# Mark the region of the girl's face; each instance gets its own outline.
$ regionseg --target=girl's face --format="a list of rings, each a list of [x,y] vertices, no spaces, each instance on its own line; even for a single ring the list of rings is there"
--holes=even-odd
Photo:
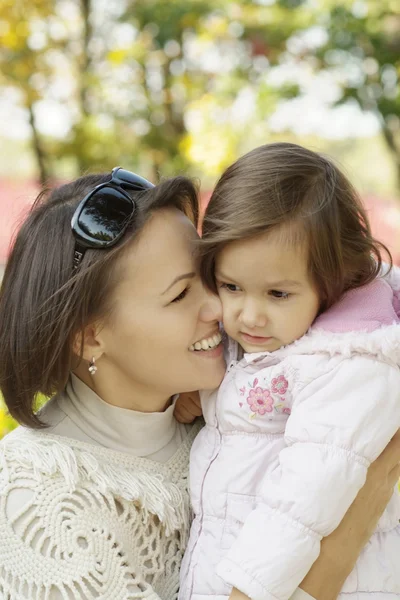
[[[105,378],[112,378],[115,395],[124,393],[125,397],[119,399],[120,405],[145,411],[159,410],[169,397],[175,393],[217,387],[221,382],[225,368],[218,324],[221,319],[221,305],[218,297],[206,291],[199,277],[193,253],[193,243],[198,236],[189,219],[176,209],[163,209],[154,213],[137,240],[127,251],[121,259],[120,280],[111,299],[113,310],[108,322],[100,329],[99,338],[103,351],[97,363],[98,371],[92,382],[107,385]],[[203,349],[195,351],[194,346],[198,342],[202,343]]]
[[[276,231],[251,238],[230,243],[219,254],[216,261],[216,281],[223,308],[223,320],[225,331],[242,346],[246,352],[273,351],[298,339],[307,331],[318,314],[319,306],[319,297],[308,275],[307,262],[307,252],[303,246],[288,243],[288,239],[282,231]]]

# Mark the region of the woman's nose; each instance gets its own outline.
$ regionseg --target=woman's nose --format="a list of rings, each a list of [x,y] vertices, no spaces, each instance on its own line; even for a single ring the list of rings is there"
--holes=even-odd
[[[206,289],[204,291],[205,296],[203,304],[200,313],[200,320],[205,322],[209,322],[222,321],[222,305],[219,296]]]

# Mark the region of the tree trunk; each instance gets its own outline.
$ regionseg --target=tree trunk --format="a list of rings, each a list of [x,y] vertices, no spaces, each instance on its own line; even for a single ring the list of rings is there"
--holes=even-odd
[[[163,75],[165,84],[164,89],[165,98],[164,107],[167,121],[174,129],[176,137],[180,138],[184,135],[186,131],[183,118],[183,114],[177,114],[173,109],[173,102],[171,90],[172,80],[171,82],[170,67],[171,60],[166,60],[163,66]]]
[[[397,143],[394,135],[390,128],[388,128],[385,121],[383,121],[382,131],[385,140],[393,159],[396,168],[397,186],[398,190],[400,190],[400,148]]]
[[[91,115],[91,110],[89,96],[89,87],[88,82],[91,65],[91,58],[89,49],[89,45],[93,34],[93,29],[90,20],[92,4],[91,6],[91,0],[80,0],[82,23],[81,53],[78,65],[79,72],[78,77],[78,86],[79,84],[78,97],[79,105],[81,116],[81,120],[76,130],[78,141],[75,158],[76,158],[78,169],[80,174],[84,173],[90,165],[87,164],[85,129],[84,125],[86,120]]]
[[[87,83],[89,70],[91,65],[91,58],[89,50],[89,45],[92,38],[93,30],[90,20],[91,10],[91,0],[81,0],[81,5],[83,24],[82,54],[80,70],[80,101],[82,114],[86,117],[90,114],[89,98],[88,97],[89,87]]]
[[[49,173],[46,164],[46,158],[42,146],[39,134],[37,130],[36,121],[33,109],[33,105],[28,99],[27,103],[27,107],[29,115],[29,122],[31,127],[33,148],[36,160],[39,173],[39,178],[41,186],[45,186],[48,182],[49,178]]]

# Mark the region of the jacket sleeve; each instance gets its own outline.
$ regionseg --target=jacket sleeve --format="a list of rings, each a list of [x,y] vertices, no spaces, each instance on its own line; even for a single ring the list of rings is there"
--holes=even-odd
[[[368,467],[383,450],[400,426],[400,369],[366,357],[356,356],[344,360],[311,382],[299,392],[286,426],[285,439],[287,446],[279,453],[280,467],[274,475],[267,478],[261,487],[261,500],[255,510],[249,514],[237,539],[217,569],[218,574],[227,582],[255,600],[288,600],[318,557],[322,537],[327,536],[337,527],[365,481]]]

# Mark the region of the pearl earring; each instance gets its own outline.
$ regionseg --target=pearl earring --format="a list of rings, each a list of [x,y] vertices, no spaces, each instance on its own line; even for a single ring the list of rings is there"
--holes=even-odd
[[[88,370],[93,377],[97,371],[97,367],[95,364],[95,358],[93,357],[89,364]]]

